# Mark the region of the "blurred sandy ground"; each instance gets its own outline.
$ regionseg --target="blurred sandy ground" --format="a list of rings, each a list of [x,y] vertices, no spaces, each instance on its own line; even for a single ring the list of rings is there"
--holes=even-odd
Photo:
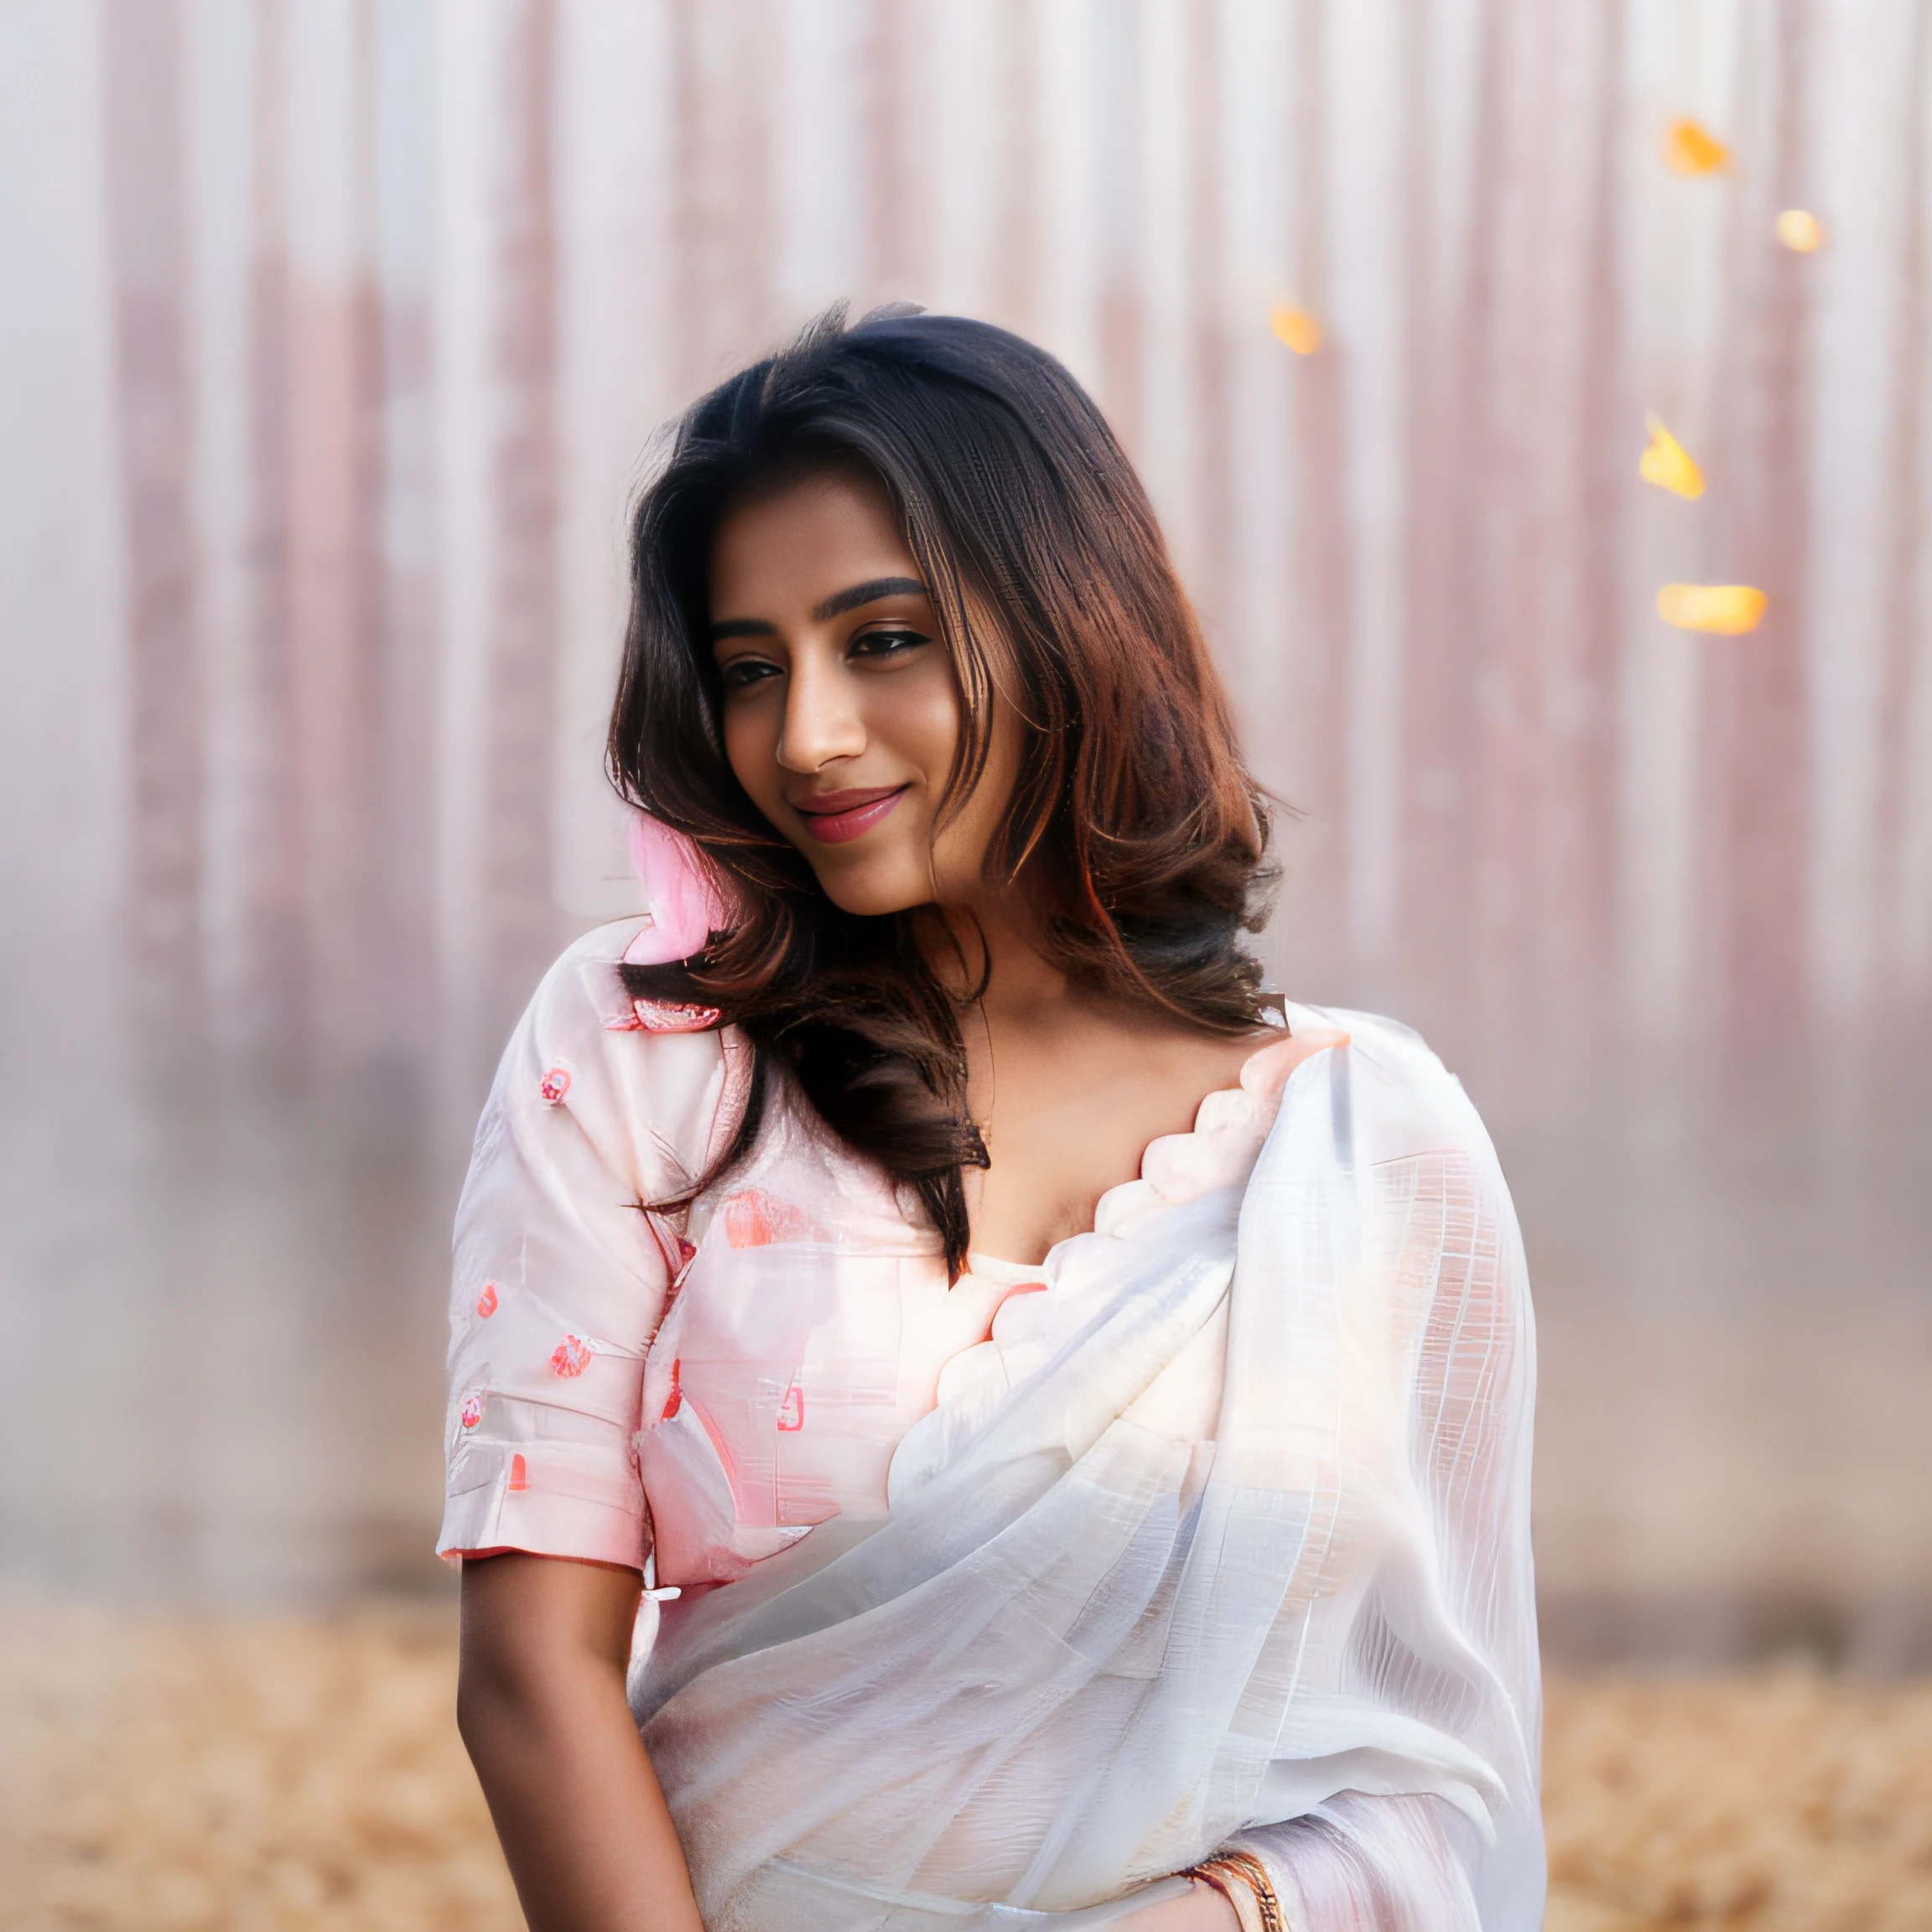
[[[77,1604],[13,1602],[0,1613],[0,1927],[18,1932],[512,1932],[522,1922],[453,1722],[454,1619],[447,1607],[372,1607],[336,1621],[141,1616]],[[1554,1678],[1549,1685],[1545,1795],[1553,1877],[1550,1932],[1653,1932],[1703,1925],[1759,1932],[1898,1932],[1932,1926],[1932,1683],[1862,1685],[1797,1665],[1698,1681]]]

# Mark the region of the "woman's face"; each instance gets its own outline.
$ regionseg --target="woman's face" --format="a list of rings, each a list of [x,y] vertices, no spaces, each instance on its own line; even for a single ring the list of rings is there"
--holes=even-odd
[[[936,822],[961,730],[961,702],[949,652],[917,562],[908,551],[883,486],[851,475],[813,476],[737,507],[719,525],[711,560],[712,647],[724,686],[724,734],[727,758],[740,784],[772,826],[805,854],[828,897],[846,912],[875,916],[931,902],[963,904],[981,896],[983,858],[1013,788],[1019,741],[1017,715],[995,698],[987,766],[968,800],[942,829]]]

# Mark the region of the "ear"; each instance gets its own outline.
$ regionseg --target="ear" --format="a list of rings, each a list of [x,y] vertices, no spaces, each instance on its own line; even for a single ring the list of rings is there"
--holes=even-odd
[[[627,840],[631,864],[644,888],[648,920],[624,953],[625,962],[636,964],[664,964],[686,958],[704,950],[711,932],[730,926],[732,918],[709,867],[694,841],[641,812],[632,818]]]

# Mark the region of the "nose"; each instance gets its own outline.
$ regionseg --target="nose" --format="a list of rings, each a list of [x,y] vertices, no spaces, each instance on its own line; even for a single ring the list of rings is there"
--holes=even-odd
[[[834,761],[856,756],[865,750],[868,740],[849,679],[839,667],[821,662],[815,652],[798,652],[793,661],[776,757],[780,766],[802,775],[813,774]]]

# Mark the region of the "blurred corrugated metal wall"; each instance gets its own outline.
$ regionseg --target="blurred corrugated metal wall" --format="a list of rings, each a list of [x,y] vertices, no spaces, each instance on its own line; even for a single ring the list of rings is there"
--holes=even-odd
[[[1543,1546],[1554,1623],[1575,1645],[1719,1649],[1792,1640],[1894,1659],[1924,1643],[1932,1525],[1915,1474],[1932,1441],[1910,1398],[1928,1358],[1926,1011],[1932,985],[1932,584],[1928,584],[1928,6],[1911,0],[34,0],[1,23],[7,266],[0,600],[8,616],[3,1036],[9,1069],[5,1398],[31,1443],[0,1512],[17,1567],[192,1588],[305,1589],[410,1571],[434,1493],[439,1249],[463,1130],[508,1021],[559,943],[631,901],[598,743],[621,620],[623,517],[655,424],[829,300],[906,299],[998,319],[1049,345],[1093,387],[1142,465],[1233,685],[1256,767],[1292,805],[1272,958],[1297,995],[1393,1010],[1438,1041],[1492,1117],[1519,1191],[1545,1311]],[[1652,607],[1665,579],[1756,583],[1770,611],[1746,638],[1668,631]],[[1686,503],[1636,480],[1649,408],[1702,460],[1710,492]],[[1728,167],[1687,179],[1659,156],[1680,114],[1730,145]],[[1801,205],[1827,225],[1819,253],[1782,249],[1773,218]],[[1322,346],[1296,357],[1269,329],[1284,302],[1318,320]]]

